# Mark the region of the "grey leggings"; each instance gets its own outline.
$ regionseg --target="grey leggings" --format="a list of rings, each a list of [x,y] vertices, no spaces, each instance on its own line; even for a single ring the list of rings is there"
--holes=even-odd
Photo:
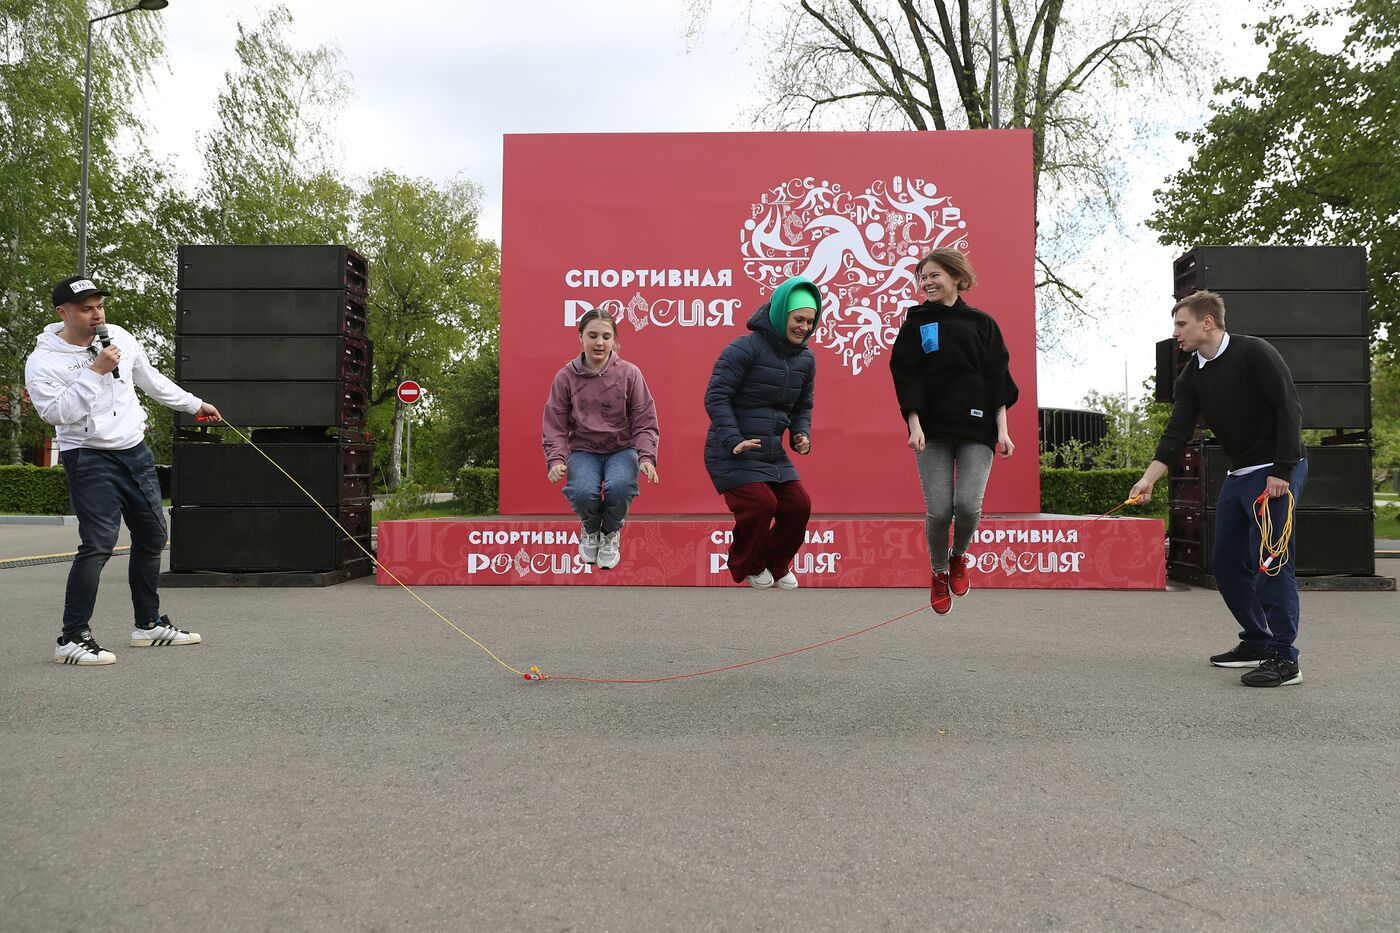
[[[933,572],[947,572],[949,559],[948,543],[950,523],[954,530],[953,553],[964,554],[980,521],[983,498],[993,458],[993,449],[985,444],[968,441],[951,441],[928,439],[924,450],[915,454],[926,506],[926,532],[930,562]]]

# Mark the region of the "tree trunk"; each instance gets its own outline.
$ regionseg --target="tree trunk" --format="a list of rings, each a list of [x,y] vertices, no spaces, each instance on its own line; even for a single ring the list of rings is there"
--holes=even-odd
[[[14,329],[19,317],[18,310],[20,297],[16,289],[6,289],[5,298],[5,305],[9,312],[0,332],[10,335],[6,342],[15,353],[16,371],[8,374],[8,383],[5,389],[8,406],[8,416],[10,435],[8,462],[13,465],[19,465],[25,462],[21,455],[20,440],[22,425],[22,397],[23,381],[22,377],[23,359]],[[17,240],[12,242],[12,249],[17,248]]]
[[[402,402],[396,400],[394,404],[394,410],[391,433],[391,458],[389,472],[388,485],[391,492],[397,490],[401,481],[401,466],[403,442],[404,414],[405,406]]]
[[[9,461],[12,465],[19,465],[27,462],[21,455],[20,441],[22,426],[21,415],[22,389],[24,384],[20,381],[11,380],[6,389],[8,408],[8,416],[10,432]]]

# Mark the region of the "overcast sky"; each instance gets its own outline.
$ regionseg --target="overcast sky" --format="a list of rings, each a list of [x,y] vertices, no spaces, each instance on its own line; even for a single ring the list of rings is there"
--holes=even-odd
[[[755,129],[743,119],[761,89],[761,32],[746,28],[736,0],[717,0],[703,36],[687,40],[685,4],[677,0],[595,0],[587,4],[549,0],[418,0],[390,3],[355,0],[290,0],[297,45],[337,44],[353,82],[355,95],[345,111],[341,139],[346,170],[359,177],[381,169],[442,181],[459,175],[484,187],[483,234],[500,240],[501,140],[505,133],[712,131]],[[1170,264],[1177,250],[1158,246],[1140,224],[1152,209],[1151,190],[1184,164],[1189,151],[1166,135],[1123,155],[1131,180],[1125,205],[1126,236],[1109,230],[1092,243],[1092,252],[1114,275],[1100,283],[1094,299],[1111,312],[1101,324],[1072,335],[1062,350],[1039,361],[1039,404],[1077,408],[1087,391],[1123,392],[1126,373],[1134,394],[1153,369],[1153,343],[1169,334]],[[256,7],[206,0],[173,0],[160,16],[166,31],[169,67],[146,92],[146,107],[155,131],[151,148],[169,159],[192,185],[199,177],[198,133],[212,129],[214,101],[235,63],[236,21],[257,22]],[[1256,20],[1262,0],[1221,0],[1209,5],[1219,17],[1218,46],[1231,51],[1226,66],[1234,73],[1257,71],[1264,58],[1239,24]]]

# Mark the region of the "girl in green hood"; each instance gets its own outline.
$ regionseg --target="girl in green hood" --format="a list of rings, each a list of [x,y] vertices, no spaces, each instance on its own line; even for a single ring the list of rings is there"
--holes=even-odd
[[[794,452],[809,454],[816,359],[806,344],[821,319],[821,292],[807,279],[794,276],[775,288],[771,301],[758,309],[747,323],[750,332],[731,341],[716,362],[704,400],[711,422],[705,449],[705,465],[716,488],[735,517],[728,568],[733,580],[757,588],[797,589],[798,582],[790,563],[802,544],[811,509],[810,500],[784,447],[785,436]]]

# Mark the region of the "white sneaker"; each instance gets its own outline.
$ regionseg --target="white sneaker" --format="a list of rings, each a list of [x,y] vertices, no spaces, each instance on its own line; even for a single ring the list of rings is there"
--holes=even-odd
[[[793,590],[798,588],[799,584],[797,579],[793,573],[790,571],[777,580],[776,585],[780,588],[786,590]]]
[[[597,532],[591,532],[581,531],[579,539],[579,556],[585,563],[592,564],[597,562],[600,546],[601,534]]]
[[[136,628],[131,632],[130,641],[132,647],[139,647],[181,645],[191,645],[200,643],[202,639],[199,634],[180,630],[171,623],[168,616],[162,615],[154,626],[149,629]]]
[[[745,578],[748,585],[754,588],[771,588],[774,584],[774,579],[770,571],[765,569],[756,575],[750,575]]]
[[[603,533],[597,551],[597,566],[601,569],[613,569],[620,561],[620,529],[611,533]]]
[[[113,653],[102,648],[96,643],[89,630],[84,629],[71,639],[62,637],[58,639],[53,659],[55,663],[75,665],[105,665],[114,663],[116,659]]]

